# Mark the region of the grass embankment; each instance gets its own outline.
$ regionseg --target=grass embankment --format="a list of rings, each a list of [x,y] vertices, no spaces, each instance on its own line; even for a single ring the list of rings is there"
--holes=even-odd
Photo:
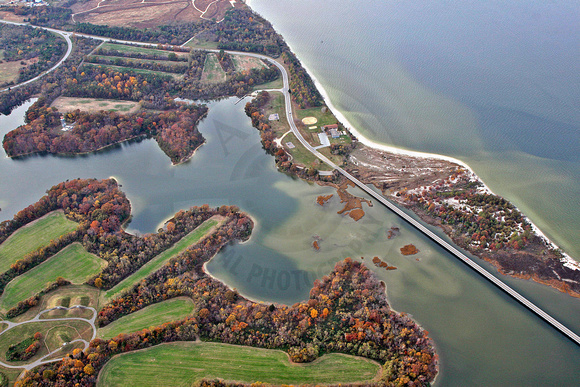
[[[371,380],[376,376],[380,368],[379,364],[367,360],[350,356],[337,354],[326,355],[313,363],[300,365],[290,363],[287,354],[281,351],[213,343],[171,343],[157,346],[144,350],[118,356],[109,361],[100,373],[97,386],[188,386],[203,378],[215,378],[248,383],[259,381],[267,383],[286,384],[344,383]]]
[[[57,238],[74,230],[78,227],[77,223],[67,219],[63,213],[59,211],[55,211],[48,214],[34,222],[23,227],[18,230],[0,245],[0,272],[4,272],[10,268],[10,265],[21,259],[27,254],[37,249],[46,245],[52,240]]]
[[[88,253],[80,244],[75,243],[62,250],[46,261],[12,280],[6,287],[0,299],[0,309],[5,311],[15,306],[18,302],[26,299],[41,291],[49,284],[56,281],[57,277],[61,276],[73,283],[79,284],[82,283],[92,276],[97,274],[106,262],[92,254]]]
[[[33,336],[36,332],[40,332],[43,338],[41,347],[35,355],[30,359],[24,362],[8,362],[13,365],[27,364],[36,360],[59,348],[65,343],[78,339],[90,340],[92,336],[93,330],[89,323],[77,320],[65,321],[55,321],[47,320],[45,321],[33,322],[20,325],[11,329],[0,336],[0,361],[8,363],[6,360],[6,351],[11,344],[18,343],[25,338]]]
[[[108,301],[117,296],[145,278],[150,274],[158,270],[171,258],[179,254],[191,245],[196,243],[210,231],[214,227],[222,223],[215,219],[211,218],[203,223],[168,249],[154,258],[134,273],[105,293],[104,297],[106,301]]]
[[[200,38],[195,37],[187,42],[185,46],[197,49],[208,50],[213,49],[217,49],[218,47],[218,42],[216,41],[210,41]]]
[[[193,311],[194,307],[193,301],[188,298],[177,298],[168,300],[155,304],[149,306],[132,314],[125,316],[98,330],[98,336],[105,339],[112,338],[122,333],[130,333],[154,326],[160,325],[164,323],[183,319]]]
[[[216,54],[211,53],[206,56],[204,67],[202,74],[201,80],[208,83],[218,83],[225,82],[227,78],[226,74],[221,65],[218,59]]]

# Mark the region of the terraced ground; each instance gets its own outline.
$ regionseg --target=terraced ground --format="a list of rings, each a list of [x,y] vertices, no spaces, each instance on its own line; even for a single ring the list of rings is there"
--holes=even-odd
[[[370,381],[377,376],[380,367],[377,363],[361,358],[339,354],[327,354],[313,363],[299,364],[290,363],[287,354],[278,350],[270,350],[216,343],[196,342],[161,344],[151,348],[117,356],[107,363],[100,373],[97,386],[101,387],[128,386],[191,386],[196,381],[202,378],[220,378],[225,380],[252,383],[257,381],[276,384],[287,384],[346,383]]]
[[[10,268],[10,265],[21,259],[27,254],[34,251],[39,248],[47,245],[50,241],[75,230],[79,225],[75,222],[71,221],[66,218],[63,212],[59,211],[54,211],[35,221],[19,229],[0,245],[0,272],[4,272]]]

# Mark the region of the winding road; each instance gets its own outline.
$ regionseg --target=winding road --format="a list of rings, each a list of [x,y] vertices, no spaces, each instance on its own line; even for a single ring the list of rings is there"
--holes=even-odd
[[[0,90],[0,92],[6,91],[12,89],[14,89],[35,81],[41,78],[47,74],[53,71],[61,65],[70,55],[72,51],[73,46],[70,37],[73,33],[45,27],[40,27],[28,24],[29,23],[22,23],[0,20],[0,23],[15,25],[24,26],[30,26],[34,28],[38,28],[52,32],[57,34],[63,37],[67,44],[67,50],[64,56],[60,60],[60,61],[48,70],[31,79],[21,83]]]
[[[289,85],[289,76],[283,65],[272,58],[261,54],[233,51],[225,51],[231,54],[248,56],[264,60],[276,66],[281,72],[283,79],[283,88],[275,90],[283,94],[285,101],[285,109],[288,122],[293,133],[304,147],[319,159],[340,173],[373,198],[403,219],[418,230],[484,277],[555,328],[578,345],[580,345],[580,336],[571,330],[492,274],[472,260],[462,251],[435,233],[370,187],[363,183],[316,150],[311,144],[306,141],[296,126],[292,113],[292,106]],[[100,40],[104,42],[114,42],[138,45],[148,47],[156,47],[158,44],[119,40],[85,34],[75,34],[79,36]],[[69,32],[43,27],[34,27],[44,29],[63,35],[70,43]],[[67,58],[73,45],[69,44],[69,51],[59,63],[49,71],[53,70]],[[22,25],[27,24],[2,21],[9,24]],[[220,50],[208,50],[207,51],[217,52]],[[34,79],[26,82],[32,82]]]
[[[90,340],[91,341],[96,337],[97,329],[95,325],[95,322],[97,315],[95,308],[78,305],[68,308],[62,307],[60,306],[44,310],[38,313],[33,319],[18,323],[0,320],[0,323],[9,325],[0,333],[0,336],[17,327],[27,324],[36,322],[71,321],[82,321],[91,325],[93,332],[92,336]],[[93,316],[89,319],[78,317],[54,318],[41,319],[40,317],[44,314],[56,310],[73,310],[76,309],[83,309],[93,311]],[[0,365],[7,368],[16,369],[24,369],[29,370],[43,364],[59,361],[63,358],[61,357],[45,360],[61,350],[62,346],[52,351],[33,362],[23,365],[11,365],[0,361]],[[84,349],[88,348],[90,342],[81,338],[71,341],[67,344],[82,342],[84,345]]]

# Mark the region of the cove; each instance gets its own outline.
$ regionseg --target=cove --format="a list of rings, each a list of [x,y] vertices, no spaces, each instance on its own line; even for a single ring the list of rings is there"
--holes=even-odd
[[[394,309],[411,314],[433,337],[442,364],[436,385],[573,385],[579,378],[580,354],[577,347],[543,322],[377,204],[365,210],[367,215],[358,222],[336,214],[341,208],[335,195],[324,208],[316,204],[316,196],[335,193],[333,189],[306,183],[276,171],[273,159],[262,150],[257,132],[243,112],[243,103],[235,104],[236,98],[210,103],[210,113],[199,127],[207,141],[188,163],[174,167],[153,140],[135,142],[83,157],[34,156],[16,160],[7,159],[3,153],[0,162],[0,219],[4,220],[36,200],[54,183],[78,177],[117,178],[132,204],[134,217],[127,230],[134,233],[154,232],[175,212],[193,205],[236,205],[256,219],[255,231],[247,243],[229,246],[207,265],[211,273],[244,295],[267,303],[276,302],[293,303],[306,298],[313,279],[329,273],[335,262],[349,256],[360,259],[386,283],[389,302]],[[580,324],[574,317],[580,315],[579,301],[537,284],[500,277],[577,332]],[[2,135],[22,123],[26,105],[6,117],[0,117]],[[375,267],[370,261],[375,255],[399,269],[389,272]],[[421,251],[418,255],[405,257],[399,253],[399,248],[411,242]],[[400,236],[388,240],[387,231],[393,226],[401,228]],[[314,236],[320,237],[321,251],[315,252],[311,245]],[[363,196],[362,192],[352,189],[353,194]]]

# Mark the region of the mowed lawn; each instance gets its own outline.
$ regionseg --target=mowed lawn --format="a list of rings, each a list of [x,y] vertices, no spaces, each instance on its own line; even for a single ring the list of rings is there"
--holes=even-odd
[[[106,292],[105,297],[107,301],[117,296],[145,278],[150,274],[161,268],[168,260],[184,251],[188,247],[196,243],[209,232],[212,227],[217,226],[219,222],[216,220],[210,218],[203,223],[194,230],[180,240],[171,247],[160,254],[147,263],[134,273]]]
[[[99,375],[97,386],[191,386],[197,380],[204,378],[220,378],[230,381],[249,383],[258,381],[267,383],[284,384],[346,383],[371,380],[376,376],[380,368],[379,364],[365,359],[339,354],[328,354],[310,364],[290,364],[287,354],[278,350],[270,350],[214,343],[181,343],[160,345],[144,350],[117,356],[107,363]]]
[[[55,211],[26,226],[22,227],[18,230],[0,245],[0,273],[8,270],[12,264],[21,259],[27,254],[37,249],[46,245],[52,240],[57,238],[74,230],[78,227],[77,223],[67,219],[63,213],[59,211]]]
[[[13,307],[20,301],[22,301],[37,293],[61,276],[73,283],[82,283],[92,276],[98,274],[105,261],[92,254],[88,253],[80,244],[74,243],[61,251],[46,261],[23,274],[13,279],[6,287],[0,299],[0,310],[7,310]]]
[[[194,307],[193,301],[188,298],[177,298],[160,302],[149,306],[143,309],[121,318],[106,326],[98,330],[98,336],[107,339],[112,338],[121,333],[132,333],[143,329],[161,325],[164,323],[183,319],[193,311]]]

